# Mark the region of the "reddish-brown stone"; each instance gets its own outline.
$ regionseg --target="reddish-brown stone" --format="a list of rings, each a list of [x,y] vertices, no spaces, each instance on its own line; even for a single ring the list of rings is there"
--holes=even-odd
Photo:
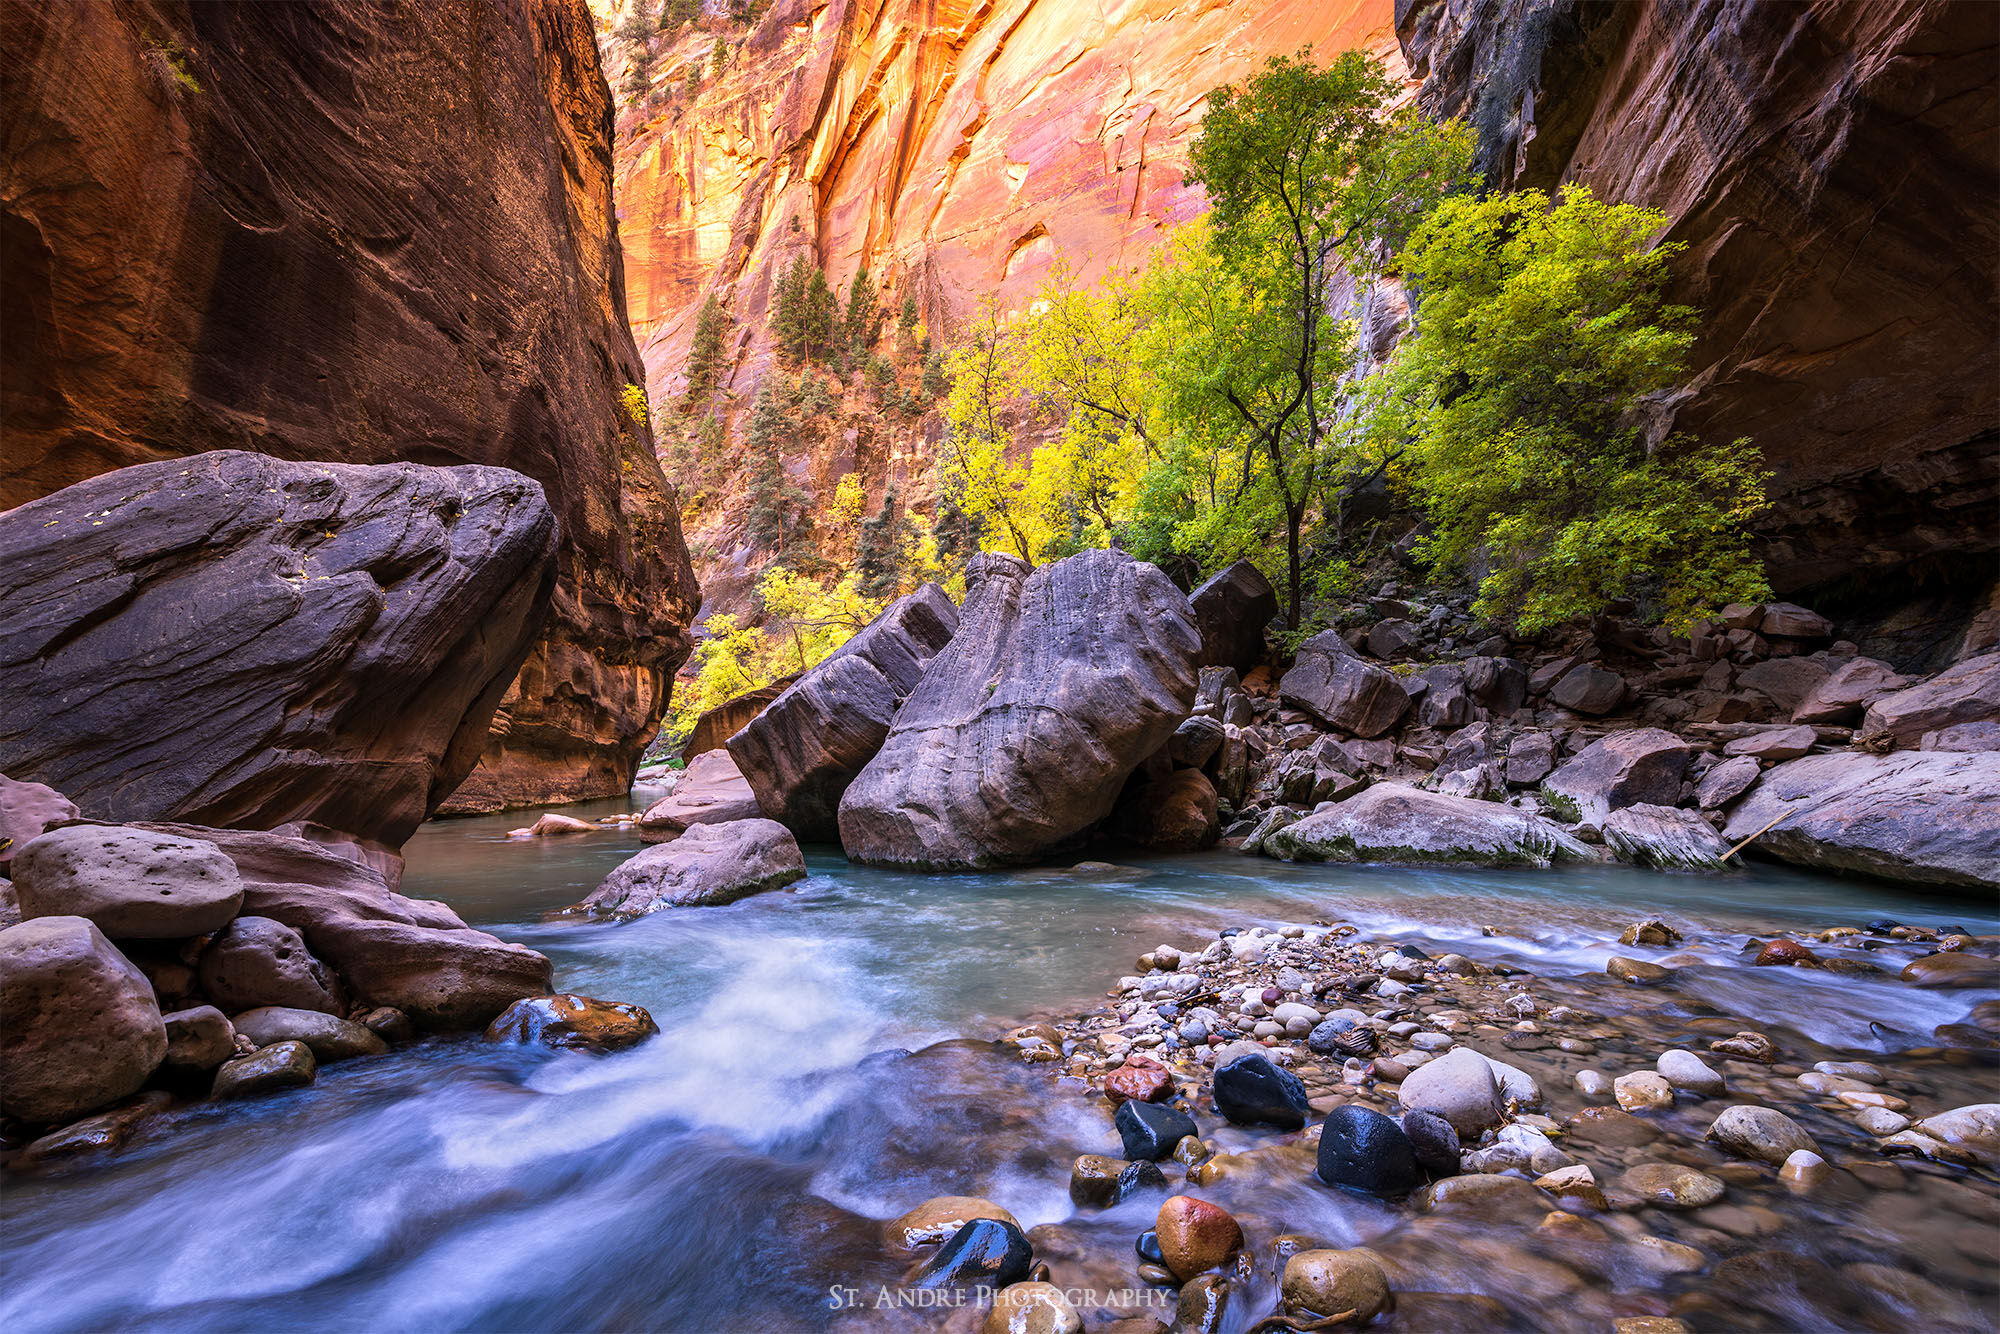
[[[1135,1054],[1128,1057],[1126,1063],[1105,1077],[1104,1094],[1114,1106],[1125,1101],[1162,1102],[1172,1097],[1175,1091],[1175,1082],[1165,1068],[1150,1058]]]
[[[1776,938],[1762,947],[1753,961],[1753,966],[1817,966],[1819,962],[1818,956],[1809,948],[1794,941]]]
[[[1186,1195],[1175,1195],[1162,1204],[1155,1223],[1157,1239],[1168,1269],[1183,1281],[1223,1264],[1242,1247],[1244,1239],[1240,1224],[1229,1212],[1214,1204]]]

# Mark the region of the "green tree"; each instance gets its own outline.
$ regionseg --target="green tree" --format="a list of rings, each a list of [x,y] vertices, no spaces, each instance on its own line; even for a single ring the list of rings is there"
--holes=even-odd
[[[782,353],[795,366],[830,358],[836,350],[836,332],[841,323],[839,304],[822,271],[801,252],[781,271],[776,290],[773,329]]]
[[[715,391],[723,359],[724,343],[729,324],[728,316],[712,292],[705,300],[698,313],[686,368],[687,384],[683,402],[685,411],[692,412],[697,405],[708,401]]]
[[[666,0],[661,8],[658,24],[659,31],[670,32],[699,19],[702,13],[702,0]]]
[[[784,460],[785,447],[798,435],[798,424],[788,411],[786,399],[770,378],[758,390],[745,435],[746,477],[749,504],[745,516],[745,538],[770,554],[774,564],[790,563],[807,550],[810,538],[809,495],[789,477]]]
[[[856,572],[859,578],[859,589],[865,595],[878,598],[892,595],[902,585],[906,561],[905,548],[915,537],[907,518],[900,513],[900,505],[896,488],[892,485],[886,489],[882,504],[875,514],[861,521],[857,549]]]
[[[1652,244],[1669,220],[1659,211],[1598,201],[1582,186],[1570,186],[1554,200],[1536,189],[1482,200],[1450,199],[1416,230],[1401,263],[1422,296],[1415,329],[1372,387],[1374,429],[1410,443],[1403,467],[1434,525],[1423,552],[1440,569],[1484,568],[1479,612],[1531,632],[1597,611],[1612,599],[1648,599],[1666,619],[1682,623],[1724,602],[1756,601],[1769,594],[1746,523],[1764,507],[1762,460],[1747,440],[1707,445],[1682,433],[1649,441],[1636,408],[1683,381],[1696,313],[1663,301],[1668,261],[1679,246]]]
[[[878,291],[865,266],[858,270],[850,286],[844,323],[844,333],[849,350],[857,359],[865,357],[876,341],[880,316],[878,305]]]
[[[1190,152],[1189,182],[1203,186],[1212,202],[1213,252],[1239,292],[1217,318],[1196,318],[1191,326],[1205,331],[1209,371],[1201,392],[1225,404],[1238,421],[1248,476],[1251,453],[1261,456],[1262,476],[1283,509],[1288,615],[1295,628],[1300,621],[1302,529],[1309,507],[1322,488],[1340,381],[1351,369],[1351,336],[1331,316],[1336,272],[1363,277],[1438,200],[1467,182],[1473,136],[1458,123],[1430,123],[1412,110],[1385,115],[1398,85],[1374,57],[1350,50],[1322,70],[1305,57],[1272,59],[1245,87],[1216,89]]]

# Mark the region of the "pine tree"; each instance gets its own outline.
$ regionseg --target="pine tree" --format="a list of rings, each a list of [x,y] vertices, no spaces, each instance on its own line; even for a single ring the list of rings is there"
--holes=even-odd
[[[786,474],[783,448],[797,433],[797,425],[787,410],[785,398],[769,379],[759,389],[745,436],[749,504],[745,519],[745,539],[770,552],[774,563],[785,564],[801,549],[809,536],[809,521],[805,509],[810,498]]]
[[[692,412],[697,405],[707,400],[714,392],[722,363],[724,341],[729,322],[727,315],[712,292],[705,301],[698,314],[686,369],[687,387],[683,405],[685,411]]]
[[[861,522],[857,550],[857,571],[860,577],[860,591],[868,597],[881,597],[892,593],[900,583],[902,575],[902,525],[899,521],[897,492],[892,485],[886,490],[882,504],[877,513]]]
[[[782,353],[795,366],[815,360],[830,360],[836,349],[835,336],[841,320],[839,304],[822,271],[801,252],[782,271],[777,285],[773,330]]]
[[[899,320],[899,328],[905,339],[913,339],[919,319],[918,305],[913,291],[904,295],[901,305]]]
[[[851,353],[859,359],[865,356],[875,343],[879,324],[878,291],[865,266],[858,270],[850,286],[846,316],[844,324],[846,341]]]

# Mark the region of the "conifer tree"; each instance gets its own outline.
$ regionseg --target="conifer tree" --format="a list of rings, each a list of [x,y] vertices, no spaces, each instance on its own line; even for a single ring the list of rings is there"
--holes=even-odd
[[[712,292],[705,301],[698,314],[686,370],[687,384],[683,410],[690,412],[714,393],[722,363],[724,340],[729,321],[717,298]]]
[[[770,552],[774,563],[785,564],[802,548],[809,535],[809,519],[804,509],[810,497],[785,473],[784,446],[797,434],[797,425],[788,412],[785,397],[769,379],[758,390],[745,438],[749,505],[745,519],[745,536],[750,542]]]
[[[844,328],[846,339],[850,352],[858,359],[864,359],[876,340],[879,324],[878,291],[865,266],[858,270],[850,286]]]

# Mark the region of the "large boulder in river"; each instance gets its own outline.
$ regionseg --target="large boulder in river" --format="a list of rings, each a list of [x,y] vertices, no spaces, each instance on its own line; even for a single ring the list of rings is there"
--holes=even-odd
[[[726,748],[705,752],[690,761],[669,795],[645,809],[637,825],[644,839],[673,838],[691,826],[758,818],[762,813],[755,794]]]
[[[82,813],[68,798],[43,783],[17,782],[0,773],[0,873],[5,873],[17,852],[30,841],[40,836],[48,824],[79,817]]]
[[[88,919],[71,915],[37,918],[0,930],[0,1113],[37,1125],[67,1121],[136,1091],[166,1057],[167,1031],[149,982]]]
[[[1610,811],[1640,803],[1676,806],[1690,755],[1690,747],[1676,735],[1657,728],[1641,728],[1616,732],[1593,742],[1543,780],[1542,795],[1555,809],[1571,808],[1576,818],[1599,824]]]
[[[166,825],[150,827],[213,843],[233,860],[244,887],[243,913],[280,922],[300,933],[312,954],[335,968],[355,1001],[401,1009],[424,1028],[453,1029],[482,1027],[516,999],[550,992],[551,965],[544,955],[471,928],[443,902],[412,899],[392,891],[376,871],[307,841],[269,832]]]
[[[592,915],[629,918],[670,907],[719,905],[795,882],[807,874],[798,842],[782,824],[761,817],[693,826],[671,843],[646,849],[615,868],[577,908]]]
[[[1551,821],[1505,805],[1419,789],[1402,783],[1381,782],[1339,803],[1329,805],[1264,837],[1264,850],[1287,861],[1371,861],[1548,867],[1554,862],[1595,860],[1590,850]]]
[[[393,852],[458,785],[478,760],[495,710],[547,615],[557,537],[555,519],[536,481],[501,468],[295,463],[235,450],[119,469],[0,515],[0,770],[53,784],[94,817],[123,821],[181,819],[257,829],[304,821]]]
[[[1013,557],[987,552],[972,561],[959,631],[903,705],[881,750],[849,787],[838,812],[841,841],[849,857],[865,863],[935,869],[965,869],[1030,862],[1106,817],[1133,769],[1163,746],[1190,711],[1196,692],[1201,641],[1188,601],[1157,568],[1119,552],[1094,549],[1033,570]]]
[[[1396,675],[1358,656],[1337,631],[1327,630],[1306,640],[1298,649],[1293,666],[1278,683],[1281,701],[1316,717],[1329,726],[1366,739],[1380,737],[1392,728],[1410,708],[1410,697]]]
[[[1247,560],[1238,560],[1196,588],[1188,597],[1202,641],[1200,665],[1206,667],[1230,667],[1245,673],[1262,661],[1265,651],[1265,629],[1280,610],[1276,591],[1260,570]]]
[[[2000,720],[2000,654],[1989,654],[1964,660],[1921,684],[1875,698],[1868,706],[1860,730],[1864,735],[1886,733],[1900,746],[1915,746],[1925,733],[1961,723]]]
[[[1601,831],[1606,843],[1621,860],[1668,870],[1693,871],[1721,870],[1730,846],[1701,815],[1692,810],[1645,803],[1639,803],[1610,812],[1602,822]]]
[[[839,800],[852,780],[880,749],[899,706],[921,680],[927,663],[949,643],[958,626],[958,609],[938,585],[929,583],[893,603],[852,639],[782,693],[726,742],[729,753],[754,793],[763,816],[786,825],[801,840],[827,842],[837,840]]]
[[[103,825],[71,825],[41,835],[19,851],[12,871],[24,918],[78,916],[90,919],[113,939],[181,939],[203,935],[226,926],[239,910],[244,891],[231,861],[210,843],[152,831]]]
[[[1900,752],[1883,756],[1847,750],[1793,760],[1769,769],[1735,808],[1724,834],[1732,842],[1748,838],[1784,812],[1792,813],[1753,842],[1752,848],[1797,864],[1832,870],[1860,872],[1902,882],[2000,888],[2000,752]]]

